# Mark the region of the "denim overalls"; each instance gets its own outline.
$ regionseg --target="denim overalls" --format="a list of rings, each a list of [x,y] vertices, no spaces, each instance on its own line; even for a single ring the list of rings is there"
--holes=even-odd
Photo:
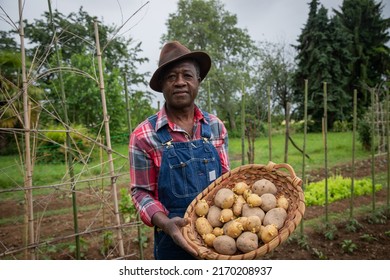
[[[201,133],[202,139],[186,142],[173,142],[168,130],[167,125],[163,127],[156,132],[158,137],[162,144],[163,148],[162,160],[159,174],[158,185],[158,191],[159,199],[169,212],[168,218],[171,218],[176,216],[183,217],[188,206],[197,195],[213,181],[222,174],[222,169],[218,153],[214,146],[209,142],[211,135],[211,130],[208,124],[202,122]],[[155,227],[154,254],[156,259],[193,259],[195,258],[174,243],[170,236],[166,235],[163,231]],[[157,116],[155,114],[148,119],[154,128],[156,124]],[[207,113],[203,112],[205,118],[207,123],[209,122],[209,117]]]

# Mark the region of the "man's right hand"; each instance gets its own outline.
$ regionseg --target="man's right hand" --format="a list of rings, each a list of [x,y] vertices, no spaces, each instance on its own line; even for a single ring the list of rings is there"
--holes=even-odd
[[[153,224],[161,229],[172,238],[175,243],[182,248],[194,256],[198,256],[196,250],[189,245],[186,241],[182,234],[181,228],[186,225],[190,222],[186,219],[178,217],[169,218],[162,212],[158,212],[153,215],[152,222]]]

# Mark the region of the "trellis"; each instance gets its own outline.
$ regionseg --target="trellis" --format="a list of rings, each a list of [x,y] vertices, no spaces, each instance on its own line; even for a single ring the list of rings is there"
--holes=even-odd
[[[104,127],[106,144],[101,141],[102,137],[99,135],[94,139],[77,131],[69,125],[66,112],[66,98],[62,83],[62,72],[70,70],[60,65],[59,59],[56,68],[47,70],[47,73],[58,73],[62,88],[62,99],[65,113],[64,120],[56,119],[65,127],[62,131],[66,133],[67,139],[66,143],[56,143],[67,151],[71,149],[77,150],[77,144],[73,143],[69,135],[73,133],[79,134],[93,144],[92,149],[97,146],[106,151],[108,159],[105,163],[102,159],[99,166],[102,170],[105,164],[109,164],[109,174],[102,173],[94,178],[79,179],[82,174],[74,174],[72,154],[68,152],[65,153],[70,181],[44,186],[34,186],[32,181],[35,157],[34,156],[36,141],[39,137],[44,137],[41,130],[30,127],[31,101],[28,91],[29,85],[33,83],[33,77],[27,77],[26,70],[24,42],[23,11],[23,2],[19,0],[19,34],[21,44],[23,95],[23,119],[18,117],[23,125],[23,129],[9,128],[4,128],[0,130],[17,135],[24,135],[24,151],[20,158],[23,165],[25,177],[23,187],[3,190],[0,193],[24,191],[26,204],[25,213],[25,234],[24,245],[17,248],[6,248],[0,255],[5,258],[25,251],[25,259],[35,259],[37,255],[36,249],[40,247],[58,243],[71,238],[75,238],[75,258],[80,259],[80,237],[112,230],[117,231],[116,242],[112,250],[118,253],[110,254],[120,258],[124,258],[134,255],[131,251],[126,253],[122,236],[122,231],[128,227],[140,228],[141,224],[139,217],[134,221],[122,223],[119,211],[118,202],[117,180],[121,177],[129,177],[128,172],[120,173],[120,168],[115,169],[113,154],[128,158],[112,150],[109,120],[106,105],[102,63],[102,53],[100,49],[98,24],[95,20],[95,38],[98,66],[97,80],[81,70],[71,69],[71,70],[88,78],[94,79],[100,90],[102,102],[103,120],[100,130]],[[47,203],[42,214],[34,212],[34,202],[33,191],[41,189],[50,189],[54,193],[60,191],[67,191],[72,195],[74,224],[74,233],[62,236],[40,241],[40,227],[44,217]],[[79,231],[78,224],[78,213],[76,194],[81,191],[76,189],[76,185],[83,183],[89,184],[109,178],[113,207],[107,202],[108,196],[101,196],[100,192],[89,189],[97,199],[101,201],[101,206],[97,214],[102,212],[104,221],[104,208],[110,208],[115,218],[115,223],[110,225],[105,224],[101,227],[93,228],[94,220],[83,230]],[[10,97],[7,106],[16,110],[13,106],[14,98]],[[142,244],[139,245],[140,258],[143,258]],[[57,51],[56,40],[53,40],[55,52]],[[139,9],[130,18],[146,5],[146,3]],[[51,6],[49,1],[49,10],[51,15]],[[141,233],[138,229],[139,241]],[[53,26],[53,36],[55,36],[54,28]],[[18,115],[17,110],[14,115]],[[41,77],[46,76],[42,73]],[[56,118],[52,113],[52,117]]]

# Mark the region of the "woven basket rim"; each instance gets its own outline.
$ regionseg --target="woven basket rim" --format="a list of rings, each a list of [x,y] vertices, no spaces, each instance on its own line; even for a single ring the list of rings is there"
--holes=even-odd
[[[188,224],[182,228],[182,233],[188,244],[196,250],[198,254],[197,259],[203,259],[244,260],[257,259],[271,251],[285,241],[292,233],[301,221],[305,211],[304,194],[301,187],[302,183],[301,179],[297,177],[293,168],[289,164],[285,163],[276,164],[270,160],[267,165],[263,164],[248,164],[237,167],[219,177],[200,193],[197,195],[187,208],[184,217],[189,220]],[[255,170],[262,170],[268,174],[272,174],[278,178],[281,177],[289,181],[290,185],[299,198],[297,202],[297,207],[293,213],[293,218],[286,221],[284,227],[280,229],[277,237],[253,251],[246,253],[231,255],[223,255],[219,254],[212,249],[199,242],[197,238],[199,234],[194,230],[194,226],[191,218],[193,214],[194,208],[197,202],[211,194],[216,189],[224,182],[235,175],[246,173]],[[286,169],[287,171],[282,170],[280,169]]]

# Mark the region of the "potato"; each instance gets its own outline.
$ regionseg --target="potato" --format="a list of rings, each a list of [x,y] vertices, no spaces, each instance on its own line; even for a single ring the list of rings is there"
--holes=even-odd
[[[218,219],[220,219],[221,213],[222,208],[221,210],[218,206],[212,205],[209,209],[207,217],[207,219],[213,228],[214,227],[220,227],[224,224]]]
[[[198,216],[203,217],[201,216],[206,216],[209,210],[209,206],[205,199],[198,201],[196,205],[195,206],[195,212]]]
[[[198,218],[197,218],[195,223],[195,227],[198,233],[202,236],[205,234],[211,233],[213,231],[213,227],[210,224],[208,220],[204,217],[200,217]]]
[[[237,249],[244,253],[248,253],[249,252],[257,249],[258,247],[258,237],[255,233],[249,232],[244,232],[237,238],[236,243]]]
[[[225,223],[233,219],[234,215],[232,209],[222,209],[219,220],[223,223]]]
[[[287,213],[285,209],[280,207],[278,207],[270,210],[266,213],[263,221],[263,225],[268,225],[272,224],[276,226],[277,230],[278,229],[282,228],[284,224],[287,217]]]
[[[244,230],[249,231],[253,233],[255,233],[259,231],[261,227],[262,223],[260,218],[257,216],[250,216],[245,218],[247,219],[247,220],[244,227]]]
[[[246,201],[250,207],[256,207],[261,206],[262,202],[262,200],[260,196],[254,193],[250,194],[247,198]]]
[[[286,199],[283,195],[277,198],[277,205],[275,206],[283,208],[284,209],[287,211],[289,206],[289,201],[288,203],[287,197]]]
[[[230,223],[229,224],[226,228],[225,234],[233,238],[237,238],[242,232],[244,228],[243,227],[241,223],[236,220],[235,220]]]
[[[262,203],[260,207],[266,212],[276,207],[276,203],[277,201],[275,195],[274,195],[270,193],[266,193],[262,195],[261,196]]]
[[[260,231],[259,234],[261,239],[264,243],[268,243],[269,242],[273,239],[278,235],[278,230],[275,225],[271,224],[270,225],[262,226]]]
[[[237,216],[237,217],[241,216],[243,206],[246,202],[243,196],[241,195],[239,195],[235,197],[235,201],[232,207],[233,214]]]
[[[246,200],[252,192],[249,188],[248,190],[245,190],[243,194],[244,199]]]
[[[213,233],[209,233],[202,236],[202,237],[207,246],[212,247],[213,247],[213,242],[216,237]]]
[[[224,233],[223,229],[219,227],[215,227],[212,232],[216,237],[219,236],[223,235]]]
[[[229,255],[233,255],[237,251],[236,242],[232,237],[226,235],[222,235],[215,238],[213,242],[213,246],[216,252],[220,253],[218,254]]]
[[[248,217],[240,217],[235,220],[240,223],[241,223],[242,227],[243,225],[244,231],[248,223]]]
[[[237,194],[237,195],[241,195],[243,194],[245,190],[249,190],[250,187],[244,182],[237,182],[233,188],[233,192]]]
[[[264,211],[259,207],[251,207],[247,204],[244,204],[242,210],[242,216],[245,217],[254,216],[258,216],[262,221],[265,215]]]
[[[233,222],[233,221],[234,220],[230,221],[224,224],[222,228],[223,230],[223,234],[226,235],[227,229],[229,225]]]
[[[260,179],[253,184],[251,188],[252,192],[257,194],[260,196],[266,193],[271,193],[275,195],[277,193],[277,189],[273,182],[270,181],[266,179]]]
[[[230,208],[233,206],[234,200],[234,193],[232,190],[225,188],[221,188],[223,189],[218,190],[214,198],[214,202],[217,207],[224,209]]]

